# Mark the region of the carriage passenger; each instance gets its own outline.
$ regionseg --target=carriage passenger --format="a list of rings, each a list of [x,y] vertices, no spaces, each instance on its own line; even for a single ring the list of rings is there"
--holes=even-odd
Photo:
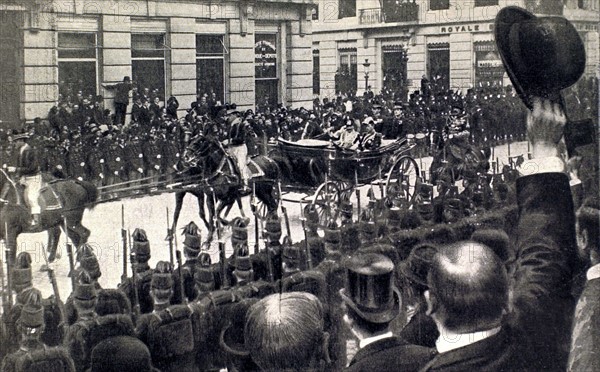
[[[344,127],[335,132],[330,134],[335,140],[335,144],[345,149],[350,149],[354,147],[357,143],[359,139],[359,134],[356,130],[354,125],[351,119],[347,119],[345,123]],[[330,127],[330,132],[332,129]]]
[[[381,134],[376,131],[374,127],[375,125],[374,119],[372,117],[368,117],[363,120],[362,127],[363,133],[358,143],[358,151],[370,150],[374,150],[380,147],[382,138]]]

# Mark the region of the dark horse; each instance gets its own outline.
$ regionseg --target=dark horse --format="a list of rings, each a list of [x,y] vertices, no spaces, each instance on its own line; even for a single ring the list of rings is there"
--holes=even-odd
[[[490,166],[489,160],[490,154],[490,148],[484,148],[482,149],[471,143],[466,139],[457,139],[453,138],[445,141],[440,133],[436,131],[432,131],[431,138],[431,150],[433,158],[430,169],[431,183],[435,183],[438,178],[443,178],[450,179],[454,182],[463,179],[464,173],[470,171],[477,173],[484,173],[488,171]]]
[[[215,226],[215,217],[223,226],[229,223],[221,217],[221,213],[226,207],[228,212],[236,201],[244,218],[245,216],[241,206],[241,177],[235,161],[225,150],[219,141],[213,137],[200,135],[191,141],[185,151],[183,158],[184,170],[179,174],[178,179],[199,185],[197,187],[187,190],[175,192],[176,204],[171,232],[175,232],[184,197],[188,192],[197,197],[200,211],[200,216],[209,231],[207,242],[211,242]],[[262,174],[251,179],[253,192],[256,196],[266,207],[269,213],[277,209],[278,202],[273,195],[273,188],[279,177],[279,167],[273,160],[265,156],[261,155],[251,158]],[[206,217],[204,209],[205,203],[208,210],[208,218]],[[217,207],[214,202],[218,201]]]
[[[98,195],[97,188],[89,182],[64,179],[53,180],[41,190],[41,201],[42,211],[40,217],[40,226],[35,231],[31,231],[31,217],[29,209],[25,206],[21,186],[2,171],[0,175],[0,187],[2,200],[0,207],[0,237],[4,238],[10,253],[9,262],[13,264],[16,253],[18,235],[22,233],[34,233],[46,230],[49,234],[48,243],[49,261],[51,262],[55,259],[61,228],[65,229],[65,222],[67,227],[67,234],[76,248],[86,242],[91,232],[81,224],[84,210],[93,207]]]

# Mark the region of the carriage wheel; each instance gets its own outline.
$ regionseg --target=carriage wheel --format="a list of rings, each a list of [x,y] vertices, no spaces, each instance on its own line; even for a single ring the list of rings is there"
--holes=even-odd
[[[411,156],[402,156],[397,160],[388,173],[386,184],[386,195],[390,194],[390,187],[394,187],[398,186],[402,188],[405,194],[406,200],[411,204],[415,195],[415,191],[418,175],[419,177],[419,171],[417,163]]]
[[[338,192],[340,197],[340,200],[342,200],[343,196],[348,198],[349,199],[354,191],[355,186],[352,182],[346,181],[337,181],[337,185],[339,190]]]
[[[258,215],[260,219],[265,220],[267,220],[266,219],[268,215],[268,210],[267,205],[263,203],[260,199],[256,198],[257,210]],[[278,185],[275,182],[273,185],[271,194],[276,202],[279,203],[280,198],[280,194]]]
[[[335,182],[330,181],[320,185],[315,194],[312,203],[315,206],[319,216],[319,222],[321,226],[327,226],[327,223],[336,216],[340,201],[340,190],[338,186]]]

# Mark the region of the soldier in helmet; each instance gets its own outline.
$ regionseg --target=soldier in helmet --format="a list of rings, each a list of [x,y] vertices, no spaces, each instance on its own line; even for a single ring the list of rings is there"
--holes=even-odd
[[[41,338],[45,327],[44,314],[44,307],[42,304],[42,295],[40,291],[31,287],[25,293],[24,303],[21,309],[17,326],[20,336],[19,349],[5,357],[3,361],[1,370],[7,372],[13,372],[22,371],[24,360],[32,360],[33,355],[42,352],[49,358],[51,356],[63,365],[66,371],[74,371],[75,369],[73,362],[65,350],[59,349],[49,349],[44,343]],[[49,363],[45,366],[53,364]]]
[[[118,288],[124,292],[132,304],[139,303],[141,313],[148,313],[152,311],[152,299],[150,295],[150,283],[153,271],[148,264],[151,257],[149,241],[146,236],[146,232],[142,229],[135,229],[132,235],[133,241],[131,249],[135,256],[136,261],[134,265],[137,285],[137,290],[139,298],[135,300],[135,292],[133,286],[134,282],[131,278],[127,278],[124,282],[120,284]]]
[[[9,313],[4,314],[7,334],[8,338],[8,346],[7,350],[11,351],[18,347],[19,339],[18,323],[21,311],[31,291],[34,290],[32,282],[32,277],[31,258],[28,252],[20,252],[16,259],[15,265],[12,270],[12,284],[13,288],[16,293],[16,304],[11,308]],[[63,336],[63,331],[61,321],[62,318],[59,303],[55,297],[51,296],[50,298],[42,299],[43,313],[45,321],[45,325],[42,331],[41,340],[46,344],[52,346],[59,345]]]
[[[174,273],[175,279],[175,286],[176,288],[173,300],[174,304],[183,302],[180,296],[179,286],[182,281],[183,283],[183,292],[188,301],[193,301],[196,297],[194,282],[194,275],[198,261],[198,256],[200,253],[201,239],[198,226],[193,221],[183,228],[183,235],[185,236],[183,244],[184,247],[183,251],[186,261],[182,264],[181,273],[183,278],[180,282],[179,277],[179,270]]]
[[[168,261],[159,261],[156,266],[151,278],[151,288],[150,293],[152,297],[153,305],[153,309],[151,313],[142,314],[136,323],[136,336],[146,344],[148,341],[148,332],[150,323],[154,318],[154,314],[155,314],[169,307],[174,293],[173,267]]]

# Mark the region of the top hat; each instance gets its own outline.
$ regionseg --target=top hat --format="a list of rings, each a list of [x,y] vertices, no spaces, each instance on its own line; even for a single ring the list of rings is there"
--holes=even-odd
[[[525,104],[530,109],[534,108],[530,97],[535,96],[552,98],[556,99],[560,91],[574,84],[580,78],[584,71],[586,59],[584,45],[575,27],[566,18],[555,16],[539,17],[519,7],[509,6],[500,10],[496,17],[494,29],[496,44],[507,73],[517,92]]]
[[[383,255],[375,253],[358,254],[346,260],[345,266],[347,273],[347,286],[339,292],[346,305],[350,308],[361,318],[371,323],[388,323],[396,317],[400,308],[400,296],[398,290],[393,286],[394,266],[392,260]]]
[[[131,79],[129,76],[124,76],[123,80],[124,82],[128,82],[132,80]]]

